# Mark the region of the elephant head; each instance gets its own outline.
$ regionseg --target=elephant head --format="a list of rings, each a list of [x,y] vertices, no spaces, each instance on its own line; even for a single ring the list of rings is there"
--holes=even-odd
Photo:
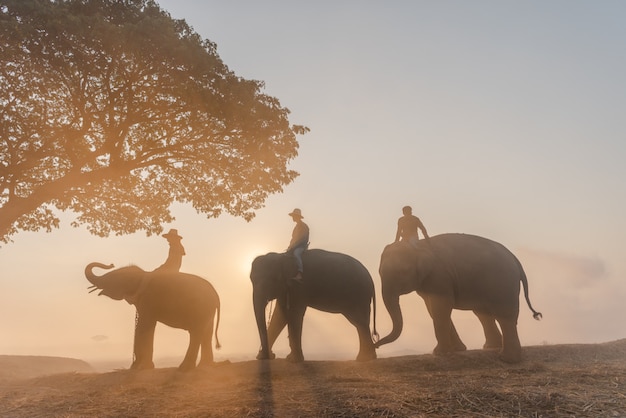
[[[295,264],[291,263],[291,259],[283,254],[274,253],[270,253],[265,255],[257,257],[252,263],[250,276],[253,287],[253,308],[261,342],[261,351],[259,354],[260,358],[269,358],[270,354],[270,349],[268,339],[268,334],[265,317],[265,309],[270,300],[285,298],[288,290],[287,283],[287,279],[291,276],[295,275],[296,271]]]
[[[112,264],[107,265],[95,262],[87,265],[85,269],[85,275],[88,281],[92,284],[90,292],[100,290],[99,295],[104,295],[116,300],[126,299],[128,303],[134,303],[137,293],[140,289],[143,278],[146,272],[137,266],[130,266],[121,268],[107,273],[101,276],[96,276],[93,272],[93,268],[111,269],[115,266]]]

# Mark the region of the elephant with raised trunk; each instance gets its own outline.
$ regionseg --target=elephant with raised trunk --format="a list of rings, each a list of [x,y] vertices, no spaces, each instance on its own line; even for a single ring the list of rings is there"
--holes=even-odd
[[[381,257],[379,272],[381,277],[383,300],[393,322],[393,330],[377,343],[377,347],[395,341],[401,334],[403,322],[398,296],[415,291],[422,297],[433,321],[437,343],[433,353],[440,354],[467,349],[459,337],[451,319],[452,309],[472,310],[479,319],[483,327],[486,339],[485,349],[500,349],[500,357],[504,362],[521,362],[521,346],[517,331],[517,322],[519,311],[520,281],[523,286],[526,301],[536,320],[542,315],[533,309],[529,300],[527,278],[520,262],[509,250],[499,243],[477,236],[462,234],[443,234],[419,241],[417,248],[403,242],[394,243],[385,247]]]
[[[291,351],[287,358],[297,363],[304,360],[301,343],[303,319],[307,306],[323,311],[342,314],[357,330],[361,347],[356,360],[367,360],[376,358],[372,335],[376,334],[375,324],[376,306],[373,280],[366,268],[354,258],[344,254],[317,249],[310,249],[302,254],[303,268],[302,280],[298,281],[292,280],[298,271],[293,256],[287,254],[271,253],[257,257],[252,264],[250,277],[253,285],[253,306],[261,343],[261,348],[256,359],[267,359],[274,358],[271,347],[284,327],[288,325],[289,343]],[[267,328],[265,321],[265,309],[269,301],[277,299],[276,307]],[[373,302],[374,334],[370,334],[370,306]]]
[[[91,263],[85,267],[85,276],[92,284],[92,291],[100,289],[99,295],[104,295],[116,300],[125,300],[136,307],[137,313],[134,346],[134,360],[130,369],[147,369],[154,368],[153,358],[153,346],[156,323],[160,322],[171,327],[188,330],[190,337],[190,342],[185,356],[179,368],[182,372],[195,368],[199,351],[201,347],[201,358],[197,366],[206,366],[213,363],[212,339],[216,314],[217,318],[215,325],[216,348],[220,348],[217,332],[219,327],[220,315],[220,300],[218,294],[209,282],[196,275],[174,272],[147,272],[136,266],[123,267],[98,276],[93,273],[93,268],[110,269],[115,266],[99,263]]]

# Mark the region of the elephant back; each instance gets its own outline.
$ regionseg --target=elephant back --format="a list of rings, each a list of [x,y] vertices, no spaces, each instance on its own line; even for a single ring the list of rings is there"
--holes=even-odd
[[[372,277],[366,268],[356,259],[346,254],[319,249],[308,249],[302,253],[303,269],[303,280],[298,284],[297,291],[310,301],[315,298],[329,299],[323,295],[328,295],[339,300],[352,297],[356,293],[358,297],[369,301],[374,293],[374,285]],[[297,271],[295,257],[291,254],[268,253],[255,259],[252,264],[251,277],[253,284],[264,283],[270,295],[276,295],[284,285],[291,287],[290,278],[294,277]]]
[[[518,260],[513,253],[501,244],[492,240],[475,235],[450,233],[431,237],[430,244],[420,243],[420,245],[430,245],[435,256],[435,268],[449,274],[458,292],[465,295],[493,294],[500,298],[509,298],[516,301],[519,295],[520,283],[525,274]]]
[[[495,241],[479,236],[469,234],[455,233],[448,233],[431,237],[430,240],[420,240],[418,247],[419,250],[430,250],[439,258],[446,260],[454,261],[458,263],[469,262],[476,263],[484,260],[486,262],[502,261],[509,263],[517,264],[517,258],[503,245]]]
[[[369,272],[363,264],[353,257],[346,254],[319,249],[312,249],[304,252],[302,256],[304,271],[304,286],[311,286],[315,287],[316,292],[323,293],[327,291],[341,294],[345,291],[345,297],[351,292],[358,292],[363,293],[363,297],[373,296],[374,288],[373,280]]]
[[[162,304],[178,304],[179,302],[199,300],[209,303],[213,305],[219,304],[219,297],[217,292],[210,282],[196,275],[185,273],[152,273],[146,289],[145,294],[149,295],[149,299]]]

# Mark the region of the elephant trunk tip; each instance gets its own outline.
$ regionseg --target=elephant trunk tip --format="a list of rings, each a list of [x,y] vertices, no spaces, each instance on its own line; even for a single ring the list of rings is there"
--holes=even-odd
[[[403,317],[399,302],[399,295],[391,291],[383,289],[383,300],[392,321],[392,328],[391,332],[376,343],[376,347],[393,342],[399,338],[403,329]]]
[[[383,345],[389,344],[389,343],[393,342],[399,338],[400,333],[396,334],[392,333],[384,337],[375,343],[375,347],[378,348]]]
[[[541,312],[535,312],[534,310],[533,317],[534,319],[539,321],[539,320],[543,319],[541,318],[543,317]]]
[[[92,262],[86,266],[85,271],[85,276],[94,286],[99,287],[98,279],[101,278],[93,273],[93,269],[97,267],[97,268],[106,269],[106,270],[114,268],[114,264],[105,264],[97,262]]]

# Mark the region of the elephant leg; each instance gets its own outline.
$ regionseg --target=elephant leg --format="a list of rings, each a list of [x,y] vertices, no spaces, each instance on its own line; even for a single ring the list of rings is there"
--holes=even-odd
[[[453,322],[450,317],[450,339],[451,343],[452,351],[466,351],[467,349],[466,345],[464,344],[460,338]]]
[[[448,353],[455,351],[464,350],[465,346],[460,339],[451,319],[452,307],[443,297],[429,297],[426,303],[427,309],[433,321],[435,336],[437,340],[437,344],[433,351],[436,355]]]
[[[502,335],[499,330],[494,317],[489,315],[479,313],[474,311],[475,315],[477,316],[481,323],[483,328],[486,341],[482,349],[502,349]]]
[[[521,346],[517,331],[517,319],[508,319],[498,318],[497,320],[502,330],[502,349],[500,353],[500,359],[505,362],[510,363],[516,363],[520,362],[522,358],[521,351]]]
[[[198,366],[205,367],[211,365],[214,361],[213,352],[212,341],[214,326],[214,313],[208,320],[204,330],[202,334],[201,345],[201,357]]]
[[[143,316],[139,314],[136,322],[134,341],[134,360],[131,366],[131,369],[139,370],[146,369],[154,369],[154,364],[152,360],[153,354],[154,335],[156,324],[156,320],[147,319]]]
[[[289,361],[296,362],[302,362],[304,359],[302,348],[302,331],[304,315],[306,310],[306,305],[300,307],[300,304],[295,304],[293,300],[287,314],[289,339],[289,343],[291,351],[287,358]]]
[[[356,328],[359,339],[359,352],[356,359],[358,361],[366,361],[376,359],[376,353],[369,326],[370,314],[369,304],[366,308],[358,311],[345,312],[344,315],[349,322]]]
[[[185,356],[182,362],[179,367],[179,371],[187,371],[191,370],[195,368],[199,349],[201,344],[203,332],[197,329],[189,330],[190,340],[189,345]]]

